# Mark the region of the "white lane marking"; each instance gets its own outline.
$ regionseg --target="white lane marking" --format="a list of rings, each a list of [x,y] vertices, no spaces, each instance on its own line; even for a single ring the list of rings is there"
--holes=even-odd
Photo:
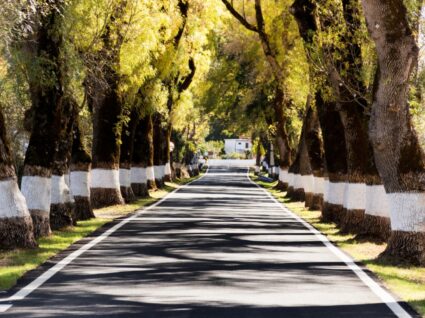
[[[208,166],[206,173],[199,178],[179,187],[168,194],[163,198],[155,203],[137,212],[131,216],[125,219],[89,242],[60,261],[27,285],[8,298],[0,299],[0,313],[5,312],[10,309],[13,305],[11,302],[22,300],[42,285],[48,280],[82,254],[99,243],[129,222],[138,217],[143,213],[159,205],[166,200],[174,193],[203,178],[209,173],[209,168]]]
[[[347,267],[355,273],[365,285],[369,287],[390,309],[398,318],[412,318],[412,316],[405,311],[394,297],[377,283],[356,264],[353,259],[344,253],[327,239],[328,238],[307,222],[291,211],[287,208],[266,190],[257,184],[250,178],[248,168],[247,175],[248,181],[262,190],[273,201],[283,210],[291,215],[295,219],[305,226],[309,230],[328,248],[342,261],[347,265]]]

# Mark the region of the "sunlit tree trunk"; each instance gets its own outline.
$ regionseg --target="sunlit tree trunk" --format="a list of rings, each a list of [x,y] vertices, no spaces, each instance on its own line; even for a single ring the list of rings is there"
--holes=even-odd
[[[369,129],[378,170],[390,199],[391,235],[384,255],[405,262],[416,264],[425,265],[425,158],[412,125],[407,101],[410,76],[418,61],[418,49],[407,20],[407,12],[403,0],[362,0],[363,8],[370,34],[375,43],[378,56],[379,72],[372,108],[372,112]]]
[[[33,231],[33,222],[24,197],[18,187],[17,179],[13,163],[11,149],[11,145],[6,132],[5,121],[0,107],[0,249],[10,249],[20,247],[24,248],[36,246]]]
[[[40,14],[40,22],[35,29],[35,47],[32,58],[41,61],[39,75],[29,79],[32,106],[31,135],[25,158],[21,190],[26,199],[28,207],[32,217],[34,226],[34,233],[36,237],[49,235],[51,231],[50,226],[51,180],[54,156],[63,127],[61,127],[61,117],[63,98],[63,80],[61,55],[62,37],[61,32],[52,32],[53,29],[60,29],[61,14],[64,4],[60,1],[53,1],[47,12]],[[42,80],[37,76],[41,76]]]

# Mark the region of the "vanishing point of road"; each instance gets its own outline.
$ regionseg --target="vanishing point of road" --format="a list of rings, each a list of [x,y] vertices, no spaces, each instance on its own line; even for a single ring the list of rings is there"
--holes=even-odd
[[[34,317],[93,317],[190,318],[283,318],[310,317],[319,318],[351,317],[355,318],[412,317],[388,292],[320,234],[278,203],[248,179],[246,166],[231,166],[218,160],[205,176],[169,195],[158,204],[114,224],[100,234],[74,246],[66,254],[44,266],[43,270],[14,290],[12,294],[0,299],[0,316],[29,318]]]

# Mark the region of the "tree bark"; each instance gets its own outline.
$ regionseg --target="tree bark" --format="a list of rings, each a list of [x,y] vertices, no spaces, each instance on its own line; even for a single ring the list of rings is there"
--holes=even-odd
[[[50,227],[51,179],[54,156],[61,130],[61,118],[63,99],[63,79],[61,54],[62,38],[61,32],[52,32],[53,29],[60,29],[61,17],[64,4],[60,0],[52,2],[49,12],[40,15],[40,22],[37,27],[35,35],[36,48],[33,52],[32,59],[40,61],[40,69],[37,78],[29,77],[29,82],[32,107],[32,130],[25,158],[21,190],[26,199],[28,207],[32,217],[34,226],[34,233],[36,237],[49,235],[51,231]],[[29,73],[35,74],[31,69]],[[39,76],[45,80],[40,80]]]
[[[50,225],[52,230],[57,230],[69,226],[75,225],[76,223],[74,212],[74,201],[69,186],[66,182],[66,180],[69,175],[69,165],[71,157],[72,141],[72,136],[76,109],[73,108],[77,106],[68,98],[66,96],[63,100],[61,123],[62,129],[59,136],[60,139],[54,155],[54,161],[52,171],[52,182],[50,212]]]
[[[390,201],[391,235],[384,256],[418,265],[425,265],[425,165],[424,154],[419,144],[417,136],[412,126],[408,102],[408,96],[409,82],[412,71],[417,65],[418,57],[418,48],[407,20],[407,11],[402,0],[363,0],[362,4],[370,34],[375,43],[378,57],[379,71],[372,107],[372,112],[369,129],[378,170],[383,182]]]
[[[336,104],[333,102],[325,102],[320,91],[316,92],[316,103],[323,139],[325,167],[324,194],[323,200],[322,219],[327,222],[338,222],[343,210],[343,199],[347,169],[347,166],[345,138],[340,138],[344,128],[343,127],[340,114],[336,109]]]
[[[139,112],[135,109],[133,109],[130,114],[130,118],[128,123],[123,125],[121,135],[120,162],[120,183],[121,193],[126,203],[129,203],[135,201],[136,197],[131,185],[131,176],[132,160],[134,149],[134,145],[136,129],[139,122],[140,118]],[[137,172],[133,169],[133,174]]]
[[[366,203],[366,184],[380,185],[380,180],[375,165],[374,158],[367,130],[369,118],[365,110],[369,107],[365,98],[366,88],[363,82],[361,73],[363,66],[361,51],[359,40],[355,33],[361,26],[359,3],[355,0],[342,0],[343,14],[346,26],[342,39],[344,50],[335,47],[342,59],[338,62],[329,64],[330,71],[329,80],[332,84],[344,129],[347,157],[347,177],[344,194],[344,206],[340,226],[342,233],[359,233],[364,225]]]
[[[118,88],[120,77],[118,73],[120,58],[120,50],[122,43],[122,37],[120,33],[120,20],[124,13],[127,2],[123,0],[115,9],[105,27],[104,35],[102,33],[102,48],[97,54],[104,64],[101,70],[96,69],[92,69],[86,81],[88,90],[88,100],[89,106],[93,111],[93,138],[92,157],[91,200],[93,208],[100,208],[106,206],[125,203],[120,190],[119,173],[120,145],[120,134],[116,132],[120,124],[120,118],[122,114],[122,100],[119,95]]]
[[[150,115],[146,115],[139,120],[139,121],[135,131],[134,150],[132,156],[131,186],[136,196],[143,197],[149,196],[148,189],[156,189],[154,173],[153,154],[153,134],[152,119]]]
[[[79,109],[75,107],[76,111],[72,137],[73,138],[72,145],[72,152],[70,170],[71,170],[70,177],[70,184],[71,190],[75,203],[75,208],[74,213],[76,221],[83,220],[87,220],[95,217],[92,207],[90,197],[90,186],[89,181],[92,159],[85,147],[84,144],[79,121],[78,113]]]
[[[321,209],[323,200],[323,195],[320,191],[316,192],[315,187],[315,183],[321,183],[323,179],[324,168],[323,155],[323,145],[321,137],[320,126],[317,111],[311,106],[307,109],[306,120],[306,130],[304,138],[305,150],[301,159],[301,167],[300,169],[303,187],[304,188],[305,206],[311,209]]]
[[[18,187],[17,178],[13,162],[10,140],[7,135],[3,113],[0,107],[0,249],[27,248],[36,247],[37,244],[34,238],[33,227],[33,222],[24,197]]]
[[[164,150],[165,140],[164,131],[162,125],[162,117],[159,113],[155,113],[153,117],[153,133],[154,155],[154,165],[155,181],[158,188],[162,188],[164,185]]]
[[[324,176],[325,163],[324,156],[324,147],[322,138],[320,138],[320,129],[323,135],[328,131],[321,129],[321,123],[327,123],[326,118],[327,112],[323,110],[323,105],[320,105],[323,101],[320,90],[317,89],[317,85],[311,85],[310,91],[310,95],[313,96],[316,107],[316,113],[312,122],[313,126],[306,143],[311,160],[310,161],[314,177],[314,194],[311,200],[307,197],[306,204],[309,208],[323,210],[324,190],[325,181]],[[315,45],[314,40],[314,36],[317,31],[317,20],[315,15],[316,9],[316,4],[309,0],[296,0],[292,5],[290,10],[297,22],[300,34],[304,42],[304,46],[310,63],[314,64],[313,57],[314,53],[311,47]],[[309,71],[311,79],[317,79],[317,74],[311,65]],[[317,110],[321,107],[321,120],[318,120]]]

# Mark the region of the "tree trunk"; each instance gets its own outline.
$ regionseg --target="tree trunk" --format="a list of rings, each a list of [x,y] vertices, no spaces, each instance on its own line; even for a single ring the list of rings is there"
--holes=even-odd
[[[384,256],[418,265],[425,265],[425,165],[424,154],[419,144],[417,136],[412,126],[408,102],[409,79],[413,69],[417,66],[418,54],[418,49],[407,20],[407,12],[402,0],[362,0],[363,7],[369,31],[375,43],[378,56],[379,70],[377,85],[374,96],[369,131],[371,138],[377,167],[389,197],[391,222],[391,235]]]
[[[155,184],[153,171],[152,126],[151,115],[146,115],[139,120],[135,131],[134,148],[132,156],[131,173],[131,186],[133,191],[136,196],[143,197],[149,196],[148,189],[152,189],[156,188]]]
[[[91,164],[92,160],[84,145],[81,133],[78,114],[78,109],[76,106],[75,122],[73,128],[73,135],[71,163],[70,168],[71,172],[70,175],[70,184],[71,192],[75,201],[75,206],[74,213],[76,221],[83,220],[87,220],[95,217],[92,207],[90,197],[90,186],[89,182],[90,176]]]
[[[0,107],[0,249],[27,248],[36,247],[37,244],[34,238],[33,227],[33,222],[24,197],[18,187],[17,179],[13,163],[11,149],[11,145],[6,132],[5,121]]]
[[[170,146],[172,129],[172,125],[168,124],[164,131],[165,142],[164,147],[165,147],[164,152],[165,165],[164,168],[164,180],[170,182],[172,181],[172,167]]]
[[[95,208],[125,203],[121,194],[119,178],[120,140],[120,134],[116,131],[120,128],[123,103],[122,99],[119,95],[119,86],[120,76],[118,72],[120,61],[120,50],[123,39],[120,22],[125,12],[127,1],[121,1],[118,5],[114,7],[114,11],[105,25],[104,32],[101,36],[102,42],[102,46],[95,58],[101,61],[102,68],[98,70],[98,65],[95,65],[89,72],[86,82],[88,91],[87,97],[89,108],[93,110],[93,135],[92,158],[91,185],[91,204]]]
[[[365,98],[366,89],[362,79],[362,73],[363,65],[359,41],[356,31],[361,25],[359,5],[357,0],[342,0],[343,14],[346,26],[345,31],[342,35],[342,40],[345,45],[343,51],[339,48],[335,48],[341,58],[340,62],[330,62],[330,71],[329,80],[332,84],[344,129],[344,135],[346,144],[347,162],[347,177],[344,194],[344,206],[340,226],[342,233],[359,233],[364,223],[366,204],[366,183],[379,184],[380,180],[374,162],[374,158],[367,131],[367,127],[369,119],[365,112],[368,103]],[[328,60],[332,60],[331,54]]]
[[[307,152],[305,142],[305,138],[307,126],[307,121],[310,119],[305,116],[303,122],[301,133],[299,138],[298,147],[295,160],[289,170],[292,175],[292,181],[288,188],[287,196],[296,201],[305,201],[305,194],[303,184],[302,171],[305,174],[310,175],[311,169],[309,161],[307,158],[306,153]]]
[[[323,145],[321,137],[320,126],[317,112],[312,106],[307,110],[306,119],[307,117],[306,126],[307,124],[304,140],[306,150],[305,153],[306,159],[301,158],[301,174],[303,179],[303,183],[305,195],[305,206],[311,209],[321,209],[323,202],[323,194],[320,189],[323,183],[324,164],[323,159]],[[318,183],[316,189],[316,183]]]
[[[345,138],[340,138],[343,131],[343,127],[339,112],[336,109],[336,104],[333,102],[325,102],[322,97],[321,92],[316,92],[316,105],[323,137],[325,168],[325,178],[323,188],[324,195],[323,200],[322,219],[327,222],[333,221],[338,222],[343,210],[343,201],[347,168],[346,151]]]
[[[326,178],[315,177],[315,193],[323,192],[323,197],[322,218],[326,221],[338,221],[343,209],[343,202],[345,187],[345,182],[347,170],[345,138],[341,138],[341,133],[345,132],[342,123],[341,117],[337,110],[334,102],[324,100],[322,94],[320,85],[328,86],[328,83],[320,83],[319,88],[311,91],[314,91],[316,107],[318,112],[320,125],[322,132],[324,151],[325,172]],[[291,7],[291,12],[296,18],[300,33],[304,41],[306,50],[310,59],[316,54],[311,46],[315,46],[314,36],[318,29],[316,11],[316,4],[310,0],[296,0]],[[310,78],[316,78],[314,71],[310,68]],[[316,63],[312,59],[311,63]]]
[[[61,117],[63,98],[63,80],[61,54],[62,36],[60,32],[52,32],[53,29],[59,29],[63,3],[56,0],[52,5],[57,7],[42,15],[41,20],[36,32],[36,47],[32,59],[40,61],[39,72],[37,78],[30,78],[29,81],[32,105],[32,130],[25,158],[21,188],[33,220],[35,237],[48,236],[51,231],[50,227],[51,179],[54,156],[61,130]],[[40,81],[38,76],[45,80]]]
[[[68,98],[64,98],[63,103],[61,123],[62,129],[59,137],[60,139],[54,155],[54,159],[51,182],[52,186],[51,193],[50,218],[50,225],[52,230],[56,230],[76,224],[74,212],[74,201],[69,186],[66,181],[66,177],[69,173],[69,163],[71,158],[72,140],[73,129],[76,110],[74,108],[76,105]]]
[[[153,117],[153,133],[154,155],[154,172],[156,185],[161,189],[164,185],[164,169],[163,164],[164,160],[163,155],[164,157],[164,137],[162,124],[161,119],[161,115],[157,113]]]
[[[135,133],[140,117],[138,110],[133,109],[130,115],[130,119],[128,123],[123,125],[121,135],[120,162],[120,183],[121,193],[126,203],[129,203],[135,201],[136,197],[131,185],[131,176],[132,160],[134,149],[134,145]],[[137,173],[135,169],[132,170],[137,176]]]
[[[279,188],[282,190],[288,189],[290,179],[288,175],[288,170],[291,164],[291,159],[292,153],[289,142],[289,137],[285,126],[286,122],[286,116],[284,112],[284,94],[283,89],[278,86],[276,89],[275,101],[273,102],[276,121],[277,121],[277,133],[279,153],[280,158],[279,165],[279,174],[283,176],[280,177],[280,184]]]
[[[105,88],[98,87],[95,98],[88,98],[93,110],[93,139],[92,156],[93,158],[91,176],[91,202],[94,209],[117,204],[125,204],[121,194],[119,178],[119,163],[120,153],[119,136],[115,130],[119,125],[121,113],[121,104],[117,95],[117,85],[118,79],[113,69],[109,69],[106,74],[109,78],[109,87]]]

